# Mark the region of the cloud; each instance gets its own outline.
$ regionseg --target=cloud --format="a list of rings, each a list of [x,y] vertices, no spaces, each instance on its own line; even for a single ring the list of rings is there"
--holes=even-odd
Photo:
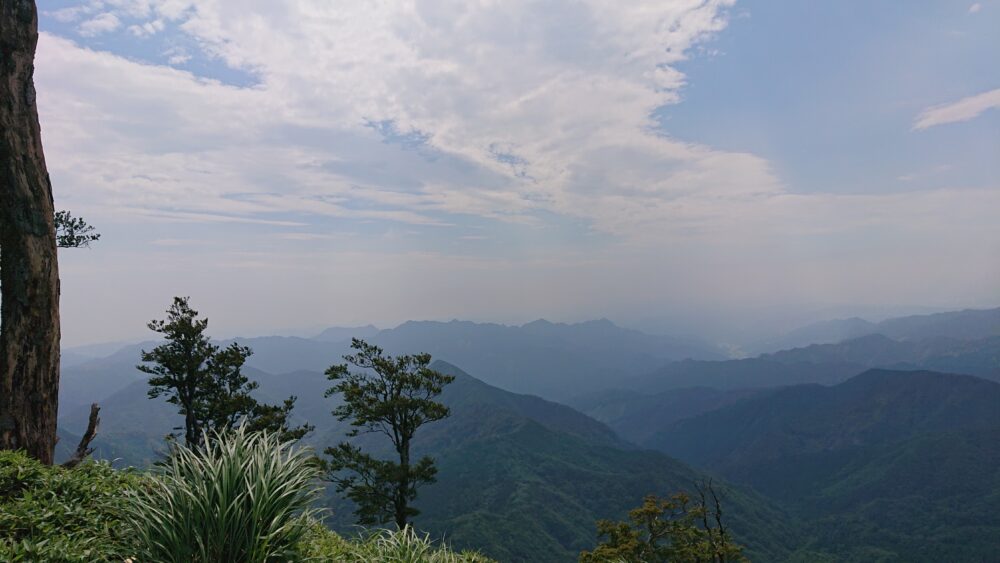
[[[995,89],[950,103],[927,108],[918,115],[913,127],[916,131],[939,125],[967,121],[975,118],[987,110],[1000,107],[1000,89]]]
[[[71,7],[63,8],[51,11],[47,11],[43,12],[44,15],[49,16],[62,23],[68,23],[78,20],[81,16],[89,13],[92,11],[89,6],[77,6],[75,7]]]
[[[181,65],[189,61],[193,58],[185,49],[178,47],[170,47],[163,53],[167,58],[167,63],[172,66]]]
[[[993,211],[1000,207],[1000,185],[884,194],[824,193],[786,183],[769,160],[748,151],[725,150],[670,135],[650,115],[664,105],[683,104],[687,79],[681,65],[726,28],[730,1],[692,0],[641,2],[422,1],[333,3],[317,0],[172,0],[169,4],[120,0],[100,8],[118,17],[126,44],[148,40],[151,52],[203,74],[139,61],[132,52],[107,52],[43,32],[39,44],[36,77],[46,156],[59,206],[75,210],[108,233],[99,252],[118,252],[120,263],[74,264],[82,283],[124,300],[187,291],[193,281],[237,316],[251,312],[239,303],[266,301],[275,322],[294,324],[332,311],[337,300],[358,320],[481,315],[508,308],[530,315],[576,311],[600,298],[610,307],[712,294],[708,300],[780,300],[798,292],[902,299],[899,288],[948,284],[947,272],[974,272],[962,292],[995,295],[996,248],[968,242],[1000,239]],[[121,246],[189,238],[217,242],[196,255],[160,242],[152,251],[174,255],[137,259]],[[964,101],[921,113],[915,129],[972,117],[986,108],[955,111]],[[235,70],[256,76],[255,85],[241,88],[212,78]],[[163,307],[159,303],[138,319],[126,318],[136,307],[107,322],[136,327]],[[266,273],[232,276],[220,265],[237,264]],[[126,297],[130,287],[143,288],[143,296]],[[157,20],[164,23],[147,34],[144,25]]]
[[[969,7],[968,12],[972,14],[978,13],[981,10],[982,6],[980,3],[974,3]]]
[[[138,24],[133,24],[128,27],[128,31],[137,37],[149,37],[158,33],[165,29],[165,22],[161,19],[157,19]]]
[[[451,228],[477,221],[497,221],[518,228],[554,228],[569,221],[589,231],[642,247],[664,242],[750,235],[741,225],[760,227],[757,238],[798,230],[799,218],[780,215],[790,202],[819,229],[830,218],[832,230],[868,213],[862,197],[799,195],[775,175],[769,162],[753,153],[726,151],[668,136],[656,128],[649,115],[660,105],[680,103],[686,78],[677,65],[726,26],[729,2],[683,0],[649,5],[570,1],[543,9],[531,1],[332,5],[324,2],[205,2],[174,1],[166,14],[162,5],[121,2],[121,17],[170,19],[208,55],[260,76],[259,85],[241,89],[163,66],[141,64],[118,55],[85,49],[67,40],[44,34],[39,68],[46,134],[55,178],[72,189],[63,196],[103,202],[106,211],[144,209],[161,217],[225,216],[280,224],[356,220]],[[914,128],[970,118],[998,102],[1000,90],[922,112]],[[823,207],[848,201],[859,207],[844,218],[823,213]],[[172,46],[173,65],[192,53]]]
[[[85,37],[91,37],[110,32],[115,30],[122,24],[117,16],[109,12],[105,12],[94,17],[80,24],[78,29],[80,34]]]
[[[59,167],[82,184],[99,185],[129,206],[185,206],[188,211],[226,210],[243,214],[282,212],[375,219],[426,225],[448,225],[450,215],[470,215],[522,224],[536,223],[538,212],[583,218],[599,231],[632,237],[651,224],[672,220],[670,202],[697,193],[711,197],[777,189],[765,162],[750,155],[724,153],[654,134],[649,114],[660,105],[679,102],[684,75],[674,67],[690,49],[724,28],[726,0],[684,1],[651,8],[600,2],[568,3],[546,10],[531,2],[440,5],[436,3],[335,6],[323,2],[285,3],[201,2],[175,6],[170,12],[208,54],[263,77],[260,88],[242,91],[48,38],[53,52],[51,96],[60,98],[51,108],[67,108],[65,117],[46,117],[67,127],[54,135],[80,131],[79,105],[89,106],[86,146],[97,153],[80,158],[81,137],[66,143],[67,159],[80,165]],[[276,147],[266,137],[268,129],[299,126],[320,130],[335,142],[325,147],[302,146],[287,137]],[[146,17],[156,8],[124,3],[120,17]],[[137,168],[159,178],[155,183],[132,177]],[[370,144],[373,131],[391,146],[375,149]],[[416,167],[396,149],[415,149]],[[246,179],[249,168],[262,171],[258,178]],[[179,52],[169,62],[179,64],[187,53]],[[381,155],[377,166],[365,165],[376,154]],[[524,29],[512,35],[514,21]]]

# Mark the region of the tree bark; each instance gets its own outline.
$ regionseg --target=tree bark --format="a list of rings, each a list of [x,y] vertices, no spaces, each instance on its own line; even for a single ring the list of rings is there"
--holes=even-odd
[[[409,439],[404,437],[399,447],[398,452],[400,459],[400,474],[396,486],[394,506],[395,520],[398,530],[404,530],[407,524],[407,509],[408,505],[407,492],[409,488],[410,480],[410,446]]]
[[[34,57],[38,37],[36,4],[31,0],[0,0],[0,294],[0,449],[21,449],[44,463],[52,464],[56,435],[57,404],[59,381],[59,284],[51,186],[44,159],[33,83]]]

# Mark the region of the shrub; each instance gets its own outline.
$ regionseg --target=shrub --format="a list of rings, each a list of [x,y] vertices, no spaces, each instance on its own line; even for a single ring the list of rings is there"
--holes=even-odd
[[[427,535],[417,535],[410,526],[401,531],[377,530],[357,540],[348,541],[319,524],[315,524],[301,545],[301,554],[304,559],[314,561],[336,561],[340,563],[358,563],[381,562],[404,563],[491,563],[491,560],[475,552],[453,552],[445,546],[435,546]]]
[[[744,548],[733,541],[727,527],[723,524],[721,499],[712,482],[696,483],[697,499],[693,500],[686,492],[676,493],[666,500],[647,494],[641,507],[629,511],[629,522],[598,521],[598,533],[608,539],[596,547],[593,552],[583,551],[579,558],[580,563],[645,563],[658,562],[689,563],[710,562],[719,563],[748,561],[742,554]]]
[[[20,452],[0,451],[0,561],[94,562],[123,560],[135,552],[122,516],[128,501],[122,491],[137,488],[144,478],[136,471],[115,471],[106,463],[86,462],[71,470],[44,465]]]
[[[145,561],[214,563],[220,561],[255,563],[296,559],[298,543],[309,529],[312,502],[318,492],[315,484],[320,472],[315,460],[306,450],[293,448],[274,434],[249,432],[241,428],[208,436],[202,449],[193,450],[178,444],[157,475],[150,479],[150,484],[131,495],[133,503],[128,511],[133,520],[139,548],[137,560]]]

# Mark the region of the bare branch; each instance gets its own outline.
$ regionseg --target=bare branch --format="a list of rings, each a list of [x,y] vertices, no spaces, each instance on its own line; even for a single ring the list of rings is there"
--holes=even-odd
[[[100,422],[98,415],[100,408],[97,403],[92,403],[88,423],[86,431],[82,437],[73,456],[68,460],[62,464],[62,467],[69,468],[73,468],[83,461],[86,457],[93,453],[93,448],[90,448],[90,444],[96,436],[98,427]]]

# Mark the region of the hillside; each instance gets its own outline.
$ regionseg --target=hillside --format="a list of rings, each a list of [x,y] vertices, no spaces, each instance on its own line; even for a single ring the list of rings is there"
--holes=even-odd
[[[437,483],[424,489],[417,503],[422,512],[415,522],[435,535],[446,535],[457,548],[475,546],[501,561],[574,561],[578,552],[595,542],[594,522],[601,518],[621,518],[649,492],[665,493],[690,488],[702,475],[670,457],[623,443],[607,427],[567,407],[529,396],[510,393],[484,384],[455,367],[439,362],[434,367],[457,377],[441,398],[453,411],[449,418],[429,426],[414,444],[417,451],[438,457],[440,470]],[[790,521],[774,504],[748,491],[728,487],[727,496],[731,524],[741,540],[765,560],[780,557],[801,540]],[[335,511],[341,526],[349,526],[351,518],[342,501],[334,501]],[[323,442],[334,442],[338,437],[331,436]]]
[[[441,397],[452,408],[452,417],[424,428],[414,444],[415,454],[430,453],[439,459],[439,482],[423,490],[417,504],[424,512],[416,521],[419,527],[459,548],[473,547],[504,561],[574,561],[578,552],[595,544],[595,521],[601,518],[621,518],[648,493],[666,494],[691,487],[703,475],[662,453],[638,449],[620,439],[606,426],[570,408],[534,396],[511,393],[486,384],[443,362],[436,362],[434,368],[457,376]],[[123,457],[135,463],[149,462],[162,434],[180,419],[167,404],[146,399],[144,385],[133,385],[105,399],[101,435],[97,443],[99,457]],[[793,524],[774,503],[746,490],[726,486],[727,504],[735,532],[754,552],[771,559],[786,553],[802,540]],[[261,383],[261,392],[268,397],[294,393],[300,396],[300,414],[318,427],[304,442],[320,449],[344,439],[346,426],[329,415],[336,399],[324,399],[321,392],[328,384],[323,375],[313,372],[297,372],[278,376],[255,371],[251,375]],[[355,531],[350,506],[331,495],[327,501],[333,509],[329,523],[346,533]],[[64,418],[64,428],[70,431],[81,423],[82,411]],[[375,451],[386,446],[369,435],[361,438]]]
[[[766,357],[721,361],[704,361],[688,360],[669,363],[650,373],[624,381],[621,387],[647,395],[673,390],[695,387],[706,387],[723,390],[732,390],[767,387],[776,387],[809,383],[833,384],[847,379],[865,370],[865,366],[857,363],[841,361],[815,362],[804,361],[796,362],[784,362]]]
[[[620,436],[635,443],[643,443],[660,430],[676,422],[769,392],[765,389],[722,390],[708,387],[688,387],[647,395],[634,391],[618,390],[595,394],[575,400],[572,405],[589,416],[606,424]]]
[[[649,439],[645,444],[787,502],[802,514],[818,517],[816,546],[848,557],[865,558],[850,550],[865,545],[895,553],[902,561],[964,560],[992,552],[994,538],[1000,537],[1000,519],[994,511],[1000,488],[1000,385],[974,377],[926,372],[871,370],[836,386],[804,385],[783,389],[676,422]],[[850,542],[844,543],[843,536],[854,534]]]

